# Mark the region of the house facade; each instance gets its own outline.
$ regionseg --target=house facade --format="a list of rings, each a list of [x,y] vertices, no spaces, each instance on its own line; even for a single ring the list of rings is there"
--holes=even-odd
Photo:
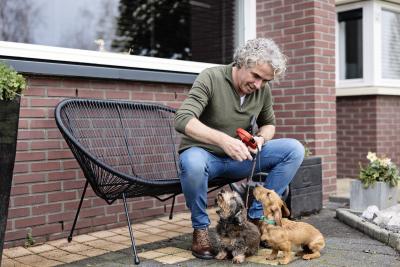
[[[16,159],[5,240],[5,247],[23,244],[29,229],[37,242],[66,237],[73,221],[85,181],[82,173],[56,126],[54,119],[54,108],[63,98],[78,97],[108,99],[122,99],[158,102],[177,108],[186,96],[197,74],[206,67],[229,62],[236,46],[251,38],[260,37],[272,38],[281,46],[288,59],[288,70],[285,78],[272,84],[277,121],[277,137],[293,137],[306,144],[314,155],[321,157],[323,169],[323,193],[325,202],[336,190],[336,177],[350,177],[340,162],[364,157],[364,152],[355,147],[358,154],[342,154],[355,143],[344,143],[351,134],[358,143],[357,131],[344,132],[349,124],[365,125],[365,121],[347,121],[349,112],[358,107],[359,116],[365,116],[369,111],[374,117],[378,112],[386,112],[387,120],[395,119],[396,96],[378,94],[378,87],[368,95],[360,93],[370,79],[364,78],[371,63],[364,59],[362,77],[362,86],[347,86],[353,76],[338,76],[338,67],[343,62],[338,60],[338,28],[350,17],[360,18],[359,11],[340,14],[370,3],[374,1],[298,0],[179,1],[166,9],[161,6],[153,6],[142,9],[130,5],[128,1],[98,1],[102,16],[91,15],[95,25],[82,20],[73,35],[68,27],[64,33],[44,34],[32,31],[40,37],[29,43],[20,38],[3,35],[0,41],[0,60],[7,62],[27,77],[29,86],[22,98]],[[86,195],[76,229],[78,234],[127,225],[121,201],[109,206],[90,190]],[[134,221],[165,214],[171,203],[163,203],[151,198],[129,199],[129,211]],[[43,32],[64,28],[57,27],[61,7],[43,7],[47,24]],[[379,138],[379,148],[385,145],[379,137],[385,132],[359,131],[371,146],[365,151],[375,149],[374,144]],[[154,20],[154,16],[146,14],[147,9],[159,14],[175,11],[172,26],[164,28],[165,20]],[[175,211],[186,210],[183,196],[178,196]],[[161,34],[173,28],[167,35],[180,42],[162,46],[157,44],[172,41]],[[110,27],[102,18],[115,16],[118,23]],[[127,32],[142,42],[138,45],[130,43],[131,39],[123,34]],[[355,66],[349,73],[360,76],[360,67]],[[376,118],[368,121],[371,125],[384,123]],[[68,7],[69,10],[89,11],[81,7]],[[383,5],[396,6],[396,4],[380,1]],[[126,28],[134,24],[148,27]],[[136,17],[121,16],[135,12]],[[390,124],[388,130],[395,132],[394,125]],[[54,40],[46,39],[47,34],[53,36]],[[394,83],[389,92],[396,92]],[[95,35],[85,34],[93,29]],[[155,1],[141,0],[141,4]],[[214,198],[210,195],[210,206]],[[387,141],[394,142],[395,137]],[[9,9],[16,8],[10,4]]]

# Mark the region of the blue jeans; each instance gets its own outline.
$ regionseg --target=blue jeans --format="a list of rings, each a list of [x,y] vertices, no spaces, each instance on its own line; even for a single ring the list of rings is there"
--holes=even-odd
[[[186,203],[191,212],[192,227],[195,229],[205,229],[210,223],[206,210],[207,204],[207,199],[208,181],[218,177],[225,177],[235,179],[249,177],[252,166],[252,161],[248,160],[240,162],[227,157],[219,157],[199,147],[193,147],[183,151],[180,155],[180,164],[181,172],[180,177],[182,188],[186,201]],[[274,139],[269,141],[262,147],[259,158],[261,162],[257,162],[255,172],[268,172],[268,176],[264,184],[266,188],[273,189],[281,195],[296,173],[304,158],[304,148],[301,143],[294,139],[283,138],[285,139]],[[261,203],[254,201],[248,211],[249,218],[258,218],[263,215],[263,211]]]

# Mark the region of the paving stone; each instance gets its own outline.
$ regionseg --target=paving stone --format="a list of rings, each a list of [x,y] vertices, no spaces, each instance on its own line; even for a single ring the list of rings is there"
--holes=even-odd
[[[109,248],[111,244],[113,244],[112,242],[100,239],[96,240],[83,243],[86,245],[94,248],[103,249],[109,251],[111,250]]]
[[[141,223],[139,224],[133,224],[132,227],[133,230],[139,230],[151,227],[151,225],[143,224],[145,223]],[[127,229],[128,231],[128,226]]]
[[[114,235],[116,236],[112,236],[104,238],[104,239],[112,242],[117,243],[128,240],[130,243],[130,237],[129,237],[122,235]],[[136,237],[135,234],[134,236]]]
[[[53,250],[56,249],[56,248],[47,244],[43,244],[38,246],[28,247],[27,249],[33,253],[37,254],[40,253]]]
[[[74,236],[73,239],[73,241],[80,243],[88,242],[89,241],[95,240],[98,238],[87,234],[83,234],[83,235]]]
[[[3,250],[3,254],[7,256],[9,258],[14,258],[23,256],[32,254],[32,252],[23,247],[19,246],[19,247],[10,248],[6,249]]]
[[[158,227],[149,227],[151,228],[142,229],[141,231],[153,234],[157,234],[165,231],[166,230]]]
[[[149,235],[145,236],[139,237],[141,238],[139,239],[150,242],[154,242],[164,240],[167,238],[163,236],[153,235]]]
[[[89,233],[88,235],[99,238],[103,238],[112,236],[116,235],[116,233],[109,231],[99,231],[97,232]]]
[[[179,229],[174,230],[181,233],[191,233],[193,232],[193,228],[187,227],[182,227]]]
[[[108,252],[108,251],[100,249],[94,248],[90,249],[84,251],[80,251],[78,254],[85,256],[92,257],[104,254]]]
[[[173,254],[182,253],[180,252],[185,252],[185,250],[180,248],[174,247],[164,247],[166,248],[162,248],[154,250],[154,251],[170,255]]]
[[[110,244],[108,248],[111,251],[118,251],[126,248],[131,246],[131,244],[127,245],[123,244],[112,243],[112,245]]]
[[[44,259],[43,261],[32,263],[31,266],[36,267],[48,267],[62,265],[63,263],[64,262],[56,261],[57,260]]]
[[[171,231],[166,231],[164,232],[158,234],[158,235],[166,237],[171,238],[181,235],[182,235],[182,233]]]
[[[85,250],[91,249],[91,247],[84,244],[81,244],[77,243],[79,244],[74,244],[70,246],[65,246],[60,249],[62,249],[67,251],[71,253],[74,253],[79,252]],[[91,241],[89,242],[93,242],[95,241]]]
[[[3,256],[0,266],[3,267],[30,267],[30,265],[26,265],[9,258],[5,259]]]
[[[77,254],[69,254],[65,255],[59,258],[59,261],[61,261],[65,263],[69,263],[78,261],[84,259],[88,258],[86,257],[88,256],[85,256]]]
[[[154,259],[160,257],[166,256],[167,254],[159,252],[153,251],[145,251],[147,252],[143,252],[138,254],[139,258],[152,259]]]
[[[186,220],[182,220],[175,223],[176,224],[182,226],[188,227],[192,227],[192,225],[191,221]]]
[[[167,256],[156,258],[155,260],[162,263],[167,264],[173,264],[189,260],[186,258],[180,257],[173,255],[167,255]]]
[[[40,253],[39,255],[45,258],[57,260],[63,257],[64,256],[69,255],[70,253],[66,251],[60,249],[56,249],[51,251]]]
[[[170,230],[175,231],[173,230],[178,229],[182,227],[181,225],[173,224],[167,224],[159,226],[160,229]]]
[[[123,234],[129,234],[128,228],[126,227],[120,227],[122,228],[111,229],[110,231],[120,235]],[[136,229],[135,226],[134,224],[132,228],[135,229]]]
[[[195,259],[196,257],[192,255],[192,252],[190,251],[185,250],[185,251],[178,253],[175,254],[175,256],[181,257],[189,259]]]
[[[40,262],[46,260],[46,258],[36,255],[27,255],[22,257],[14,258],[14,260],[28,265],[32,265],[33,263]]]
[[[160,220],[156,219],[158,220],[152,220],[144,222],[144,224],[157,227],[158,226],[162,225],[167,224],[167,222]]]
[[[68,242],[67,238],[62,238],[62,239],[45,242],[49,245],[56,247],[62,247],[76,244],[78,243],[73,240],[70,242]]]

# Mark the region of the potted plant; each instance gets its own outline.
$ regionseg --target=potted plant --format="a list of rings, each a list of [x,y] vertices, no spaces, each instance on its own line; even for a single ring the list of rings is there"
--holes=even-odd
[[[4,238],[7,222],[8,209],[10,194],[15,157],[19,115],[20,103],[20,98],[21,94],[26,87],[26,82],[24,77],[8,66],[0,62],[0,260],[1,262]]]
[[[311,150],[309,149],[307,140],[304,141],[305,157],[300,167],[289,186],[289,194],[286,200],[286,203],[291,212],[291,218],[297,218],[302,216],[318,212],[322,209],[323,200],[322,187],[322,166],[321,157],[313,156]]]
[[[364,167],[360,164],[360,170],[359,179],[352,181],[350,195],[350,209],[357,211],[364,211],[368,206],[375,205],[380,209],[383,209],[397,204],[398,196],[398,191],[397,186],[399,179],[400,181],[399,171],[396,165],[388,158],[383,156],[379,157],[375,153],[369,152],[367,158],[369,161],[368,165]]]

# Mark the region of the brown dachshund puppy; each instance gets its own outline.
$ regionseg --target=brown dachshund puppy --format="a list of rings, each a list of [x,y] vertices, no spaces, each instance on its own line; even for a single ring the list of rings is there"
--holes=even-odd
[[[291,221],[287,219],[282,219],[282,214],[289,216],[289,211],[284,203],[276,192],[272,190],[269,190],[261,186],[257,186],[253,192],[255,199],[261,202],[263,206],[264,214],[260,221],[264,222],[260,224],[261,240],[266,241],[272,248],[272,253],[267,258],[268,260],[272,260],[276,259],[279,250],[283,251],[284,257],[278,262],[281,264],[288,264],[292,259],[291,248],[292,250],[292,245],[300,246],[304,249],[296,254],[306,260],[320,257],[320,251],[325,245],[324,237],[315,227],[307,223]]]
[[[219,216],[219,220],[216,229],[216,236],[218,253],[215,258],[221,260],[226,258],[231,255],[233,258],[233,263],[243,263],[246,256],[254,255],[258,250],[260,239],[260,233],[257,226],[247,220],[247,213],[243,202],[238,193],[221,190],[217,195],[216,201],[219,209],[216,211]]]

